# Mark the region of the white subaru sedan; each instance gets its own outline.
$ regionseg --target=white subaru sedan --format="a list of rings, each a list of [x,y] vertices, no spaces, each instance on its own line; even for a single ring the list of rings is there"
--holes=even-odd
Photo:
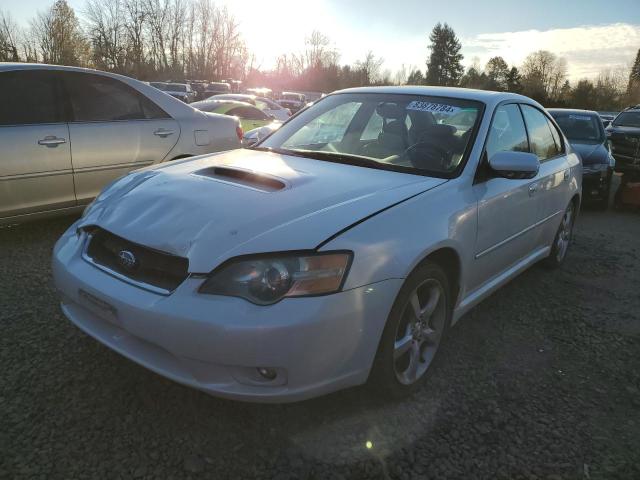
[[[534,100],[514,94],[432,87],[383,87],[344,90],[327,96],[277,130],[255,148],[197,157],[137,171],[111,184],[57,242],[52,266],[64,313],[80,329],[122,355],[170,379],[222,397],[265,402],[295,401],[366,383],[394,397],[409,393],[424,379],[449,327],[481,300],[539,260],[554,268],[565,260],[581,198],[581,163],[551,117]]]

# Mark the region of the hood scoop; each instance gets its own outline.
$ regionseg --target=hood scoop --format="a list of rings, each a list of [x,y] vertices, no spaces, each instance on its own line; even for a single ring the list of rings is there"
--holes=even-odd
[[[287,185],[284,180],[268,175],[234,167],[234,168],[223,166],[213,166],[193,172],[193,175],[209,178],[224,183],[243,187],[267,193],[270,193],[285,189]]]

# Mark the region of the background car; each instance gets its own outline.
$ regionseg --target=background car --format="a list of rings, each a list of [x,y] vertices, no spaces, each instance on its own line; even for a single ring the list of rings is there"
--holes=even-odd
[[[193,107],[203,111],[208,112],[232,116],[238,118],[244,131],[252,130],[273,123],[275,119],[249,103],[230,100],[205,100],[191,104]]]
[[[250,147],[255,145],[261,141],[274,131],[278,129],[282,124],[278,122],[273,122],[267,125],[250,130],[244,133],[242,143],[244,147]]]
[[[617,113],[615,112],[597,112],[601,119],[605,128],[609,126],[611,122],[616,117]]]
[[[191,86],[189,84],[179,83],[166,83],[162,90],[173,97],[178,99],[186,103],[189,103],[195,100],[196,96],[196,92],[192,90]]]
[[[585,110],[565,109],[547,109],[561,129],[571,144],[572,148],[581,156],[583,168],[583,199],[588,200],[594,200],[602,208],[607,208],[609,199],[611,180],[615,163],[611,153],[602,122],[597,112]]]
[[[581,163],[554,122],[537,102],[517,94],[434,87],[384,87],[345,90],[328,96],[278,128],[255,149],[243,149],[134,173],[110,186],[54,246],[52,271],[64,314],[81,329],[119,353],[168,378],[222,397],[263,402],[291,402],[369,382],[378,394],[397,398],[414,392],[426,376],[450,327],[475,305],[540,260],[553,269],[565,261],[581,196]],[[444,118],[436,122],[434,112],[452,115],[461,110],[475,111],[475,122],[461,132]],[[137,222],[148,207],[162,213],[159,221]]]
[[[216,95],[209,98],[212,100],[231,100],[249,103],[250,104],[258,108],[268,115],[272,116],[277,120],[284,122],[291,116],[291,112],[274,101],[270,99],[247,94],[223,94],[221,95]]]
[[[208,98],[215,95],[222,94],[227,94],[232,93],[231,87],[228,83],[220,82],[212,82],[208,83],[204,90],[204,98]]]
[[[86,69],[39,64],[3,63],[0,67],[0,175],[0,223],[16,222],[38,217],[82,210],[106,184],[133,170],[167,160],[236,148],[240,146],[238,121],[230,117],[203,113],[145,83],[124,76]]]
[[[286,108],[290,110],[293,114],[300,110],[306,106],[306,99],[305,95],[299,93],[289,92],[283,92],[277,101],[277,103]]]
[[[619,113],[606,130],[606,133],[611,143],[612,154],[616,161],[615,170],[622,173],[630,173],[636,176],[640,175],[640,105],[630,107]]]

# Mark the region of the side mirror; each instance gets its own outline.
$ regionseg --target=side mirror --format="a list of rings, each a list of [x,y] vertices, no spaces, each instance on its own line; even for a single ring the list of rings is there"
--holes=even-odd
[[[271,120],[275,120],[277,118],[272,114],[267,114],[267,115]]]
[[[535,154],[526,152],[517,152],[509,151],[507,152],[497,152],[490,158],[488,162],[491,169],[500,176],[510,179],[529,179],[535,177],[539,171],[540,165],[539,159]]]

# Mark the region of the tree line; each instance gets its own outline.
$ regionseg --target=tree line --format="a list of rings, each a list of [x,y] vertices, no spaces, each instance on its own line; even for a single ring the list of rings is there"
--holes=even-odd
[[[582,79],[572,85],[568,79],[566,60],[546,50],[532,52],[520,66],[510,65],[500,56],[492,57],[483,67],[476,58],[468,68],[464,68],[461,42],[448,24],[436,24],[428,37],[426,69],[402,67],[394,73],[384,67],[384,60],[371,51],[354,64],[341,64],[339,52],[327,35],[314,30],[306,39],[301,51],[284,53],[277,57],[274,68],[267,70],[260,67],[244,42],[237,19],[224,7],[219,7],[211,0],[87,0],[80,19],[65,0],[55,0],[51,7],[35,15],[26,26],[19,26],[8,13],[0,10],[0,61],[19,61],[86,66],[136,77],[143,80],[186,79],[220,80],[233,78],[244,81],[246,86],[267,86],[277,90],[293,89],[330,92],[342,88],[373,85],[438,85],[515,92],[531,97],[548,107],[566,107],[602,110],[618,110],[630,104],[640,103],[640,49],[630,72],[604,70],[594,79]]]

